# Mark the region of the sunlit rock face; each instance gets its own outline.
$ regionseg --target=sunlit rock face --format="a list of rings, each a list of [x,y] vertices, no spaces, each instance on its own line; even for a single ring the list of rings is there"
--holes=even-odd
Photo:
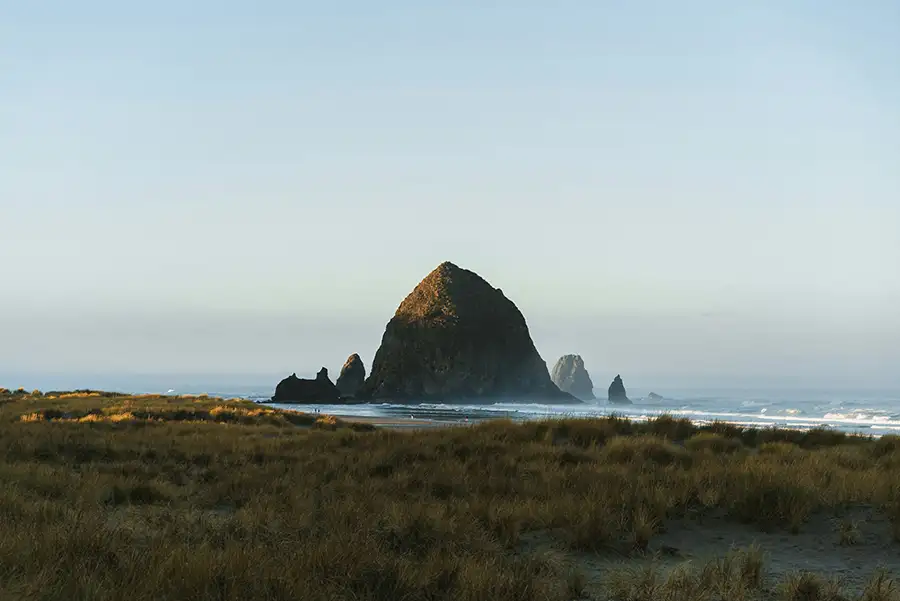
[[[585,367],[582,357],[578,355],[570,354],[561,357],[555,365],[551,373],[551,379],[557,386],[561,390],[569,393],[581,400],[588,401],[594,399],[593,384]]]
[[[366,371],[363,363],[359,355],[354,353],[347,360],[343,366],[336,382],[336,386],[343,397],[355,397],[357,393],[365,383]]]
[[[368,398],[385,399],[463,401],[467,399],[532,401],[565,403],[578,402],[573,396],[559,390],[551,380],[545,363],[535,348],[523,316],[513,302],[475,273],[445,261],[418,284],[401,304],[388,324],[373,362],[372,369],[361,394]]]

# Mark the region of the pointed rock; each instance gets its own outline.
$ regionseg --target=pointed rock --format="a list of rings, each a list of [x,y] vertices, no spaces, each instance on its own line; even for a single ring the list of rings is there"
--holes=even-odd
[[[621,376],[617,375],[611,384],[608,390],[608,399],[610,403],[627,404],[632,404],[632,401],[628,399],[624,385]]]
[[[337,388],[344,397],[354,397],[365,382],[366,372],[364,365],[359,355],[354,353],[347,360],[343,366],[336,383]]]
[[[582,356],[570,354],[561,357],[555,365],[551,373],[551,379],[561,390],[569,393],[582,400],[593,400],[595,397],[593,393],[593,384],[585,367]]]
[[[323,403],[336,402],[340,400],[340,393],[333,383],[329,380],[327,369],[323,367],[318,373],[315,379],[299,379],[295,373],[281,381],[277,386],[272,401],[279,403]]]
[[[362,393],[368,398],[389,399],[462,401],[467,399],[568,402],[575,402],[574,397],[559,390],[550,379],[546,364],[535,349],[524,318],[518,308],[497,289],[473,272],[445,261],[418,284],[401,304],[387,326]]]

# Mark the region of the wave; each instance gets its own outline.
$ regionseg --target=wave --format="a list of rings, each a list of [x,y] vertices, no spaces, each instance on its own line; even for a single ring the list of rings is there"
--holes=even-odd
[[[694,398],[668,399],[658,402],[642,402],[638,400],[632,405],[609,405],[602,401],[595,404],[585,403],[558,405],[528,402],[524,403],[506,402],[492,404],[400,403],[387,403],[356,405],[318,405],[319,411],[342,415],[361,415],[377,417],[408,417],[448,421],[481,420],[504,418],[519,421],[523,420],[598,417],[620,415],[637,421],[650,419],[663,415],[686,418],[699,423],[719,421],[754,427],[784,427],[796,429],[828,427],[850,432],[860,432],[875,435],[900,432],[900,414],[897,401],[876,401],[790,398],[786,395],[782,398],[767,400],[755,396],[742,399],[730,399],[699,396]],[[296,405],[289,405],[285,408],[304,410]]]

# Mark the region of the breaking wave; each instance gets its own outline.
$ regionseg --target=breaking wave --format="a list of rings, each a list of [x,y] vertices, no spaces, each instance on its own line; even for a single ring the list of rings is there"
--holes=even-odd
[[[340,415],[359,415],[461,422],[501,418],[523,420],[620,415],[636,420],[644,420],[663,415],[686,418],[699,423],[722,421],[756,427],[783,427],[801,429],[829,427],[845,431],[879,435],[900,432],[900,394],[881,394],[869,399],[844,400],[835,395],[821,394],[813,398],[783,393],[779,395],[763,396],[755,395],[738,398],[722,396],[700,395],[655,401],[636,399],[633,405],[611,405],[603,401],[566,405],[554,405],[514,401],[489,404],[455,404],[433,403],[407,404],[388,403],[359,405],[319,405],[319,411]],[[282,406],[297,409],[296,405]]]

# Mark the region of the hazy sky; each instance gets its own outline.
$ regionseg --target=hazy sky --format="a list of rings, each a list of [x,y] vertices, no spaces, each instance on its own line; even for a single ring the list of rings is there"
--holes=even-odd
[[[642,383],[747,380],[833,386],[898,386],[900,376],[900,3],[893,0],[632,1],[561,1],[427,2],[407,0],[308,2],[0,0],[0,333],[0,374],[154,372],[245,374],[313,373],[323,363],[334,371],[354,351],[370,365],[385,324],[404,296],[437,264],[447,259],[481,274],[518,304],[546,361],[579,352],[602,385],[617,373]]]

